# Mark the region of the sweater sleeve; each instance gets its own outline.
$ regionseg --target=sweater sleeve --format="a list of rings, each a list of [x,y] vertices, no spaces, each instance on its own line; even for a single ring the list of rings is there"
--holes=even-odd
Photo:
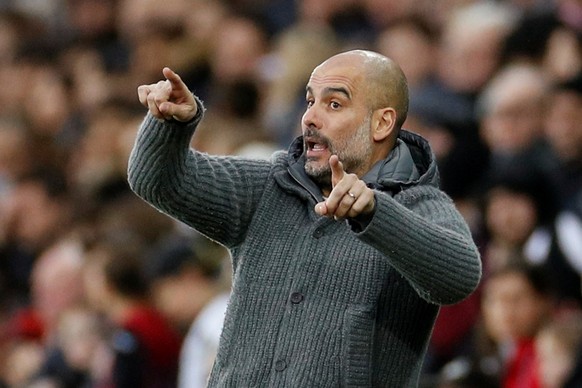
[[[131,188],[136,194],[159,210],[188,225],[210,238],[228,247],[235,246],[243,240],[270,171],[270,162],[262,160],[254,160],[229,156],[214,156],[194,150],[190,146],[191,138],[203,115],[203,105],[197,100],[199,113],[190,123],[158,120],[148,113],[140,127],[130,156],[128,168],[128,180]]]
[[[404,276],[423,299],[436,304],[452,304],[460,301],[472,293],[477,286],[481,276],[481,261],[479,253],[466,223],[450,198],[440,190],[429,186],[420,186],[403,191],[394,198],[381,192],[376,193],[376,209],[372,219],[363,230],[357,233],[359,238],[385,254],[391,261],[392,266]]]

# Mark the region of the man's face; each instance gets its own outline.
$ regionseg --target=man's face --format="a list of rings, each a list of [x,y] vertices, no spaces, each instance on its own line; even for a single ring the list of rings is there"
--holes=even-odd
[[[345,58],[338,60],[330,60],[314,70],[308,84],[306,93],[307,107],[302,119],[302,130],[304,138],[304,147],[306,159],[305,169],[308,175],[314,179],[319,185],[330,187],[331,172],[329,165],[329,157],[334,154],[338,156],[347,172],[356,174],[361,177],[371,168],[372,149],[371,124],[371,112],[366,103],[363,70],[353,61]]]

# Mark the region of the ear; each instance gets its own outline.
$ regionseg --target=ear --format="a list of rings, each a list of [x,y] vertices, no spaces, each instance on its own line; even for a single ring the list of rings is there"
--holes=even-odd
[[[396,120],[396,112],[394,108],[389,107],[385,108],[381,108],[375,111],[374,112],[372,118],[372,136],[375,142],[381,142],[391,135],[394,131]]]

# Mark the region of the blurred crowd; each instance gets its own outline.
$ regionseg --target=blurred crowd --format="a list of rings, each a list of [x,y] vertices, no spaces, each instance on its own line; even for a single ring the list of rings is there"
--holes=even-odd
[[[228,254],[222,247],[149,207],[129,191],[126,179],[127,159],[145,110],[137,103],[137,85],[158,82],[163,66],[170,66],[206,104],[207,114],[193,141],[193,146],[208,153],[268,157],[273,150],[284,148],[300,133],[300,118],[305,106],[305,85],[313,67],[337,52],[355,48],[373,49],[397,61],[407,76],[411,93],[409,116],[404,127],[429,139],[439,163],[442,188],[452,197],[469,224],[482,254],[484,272],[480,288],[464,302],[440,310],[422,375],[422,387],[494,387],[553,388],[582,386],[582,37],[582,0],[567,0],[0,0],[0,387],[201,387],[211,366],[228,295],[230,279]]]

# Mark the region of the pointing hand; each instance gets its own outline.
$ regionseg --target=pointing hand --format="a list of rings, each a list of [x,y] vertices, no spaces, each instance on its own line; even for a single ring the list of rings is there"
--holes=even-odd
[[[374,191],[366,186],[365,182],[358,178],[357,174],[350,174],[345,172],[342,164],[337,155],[332,155],[329,160],[332,176],[331,175],[332,190],[329,196],[325,201],[318,203],[315,207],[315,212],[320,215],[330,217],[337,219],[352,218],[362,214],[368,214],[374,211],[375,203]]]
[[[178,75],[168,67],[163,68],[163,74],[166,79],[150,85],[142,85],[138,87],[138,95],[140,103],[149,109],[152,115],[161,120],[165,120],[174,119],[181,122],[186,122],[191,120],[197,114],[197,105],[193,95]]]

